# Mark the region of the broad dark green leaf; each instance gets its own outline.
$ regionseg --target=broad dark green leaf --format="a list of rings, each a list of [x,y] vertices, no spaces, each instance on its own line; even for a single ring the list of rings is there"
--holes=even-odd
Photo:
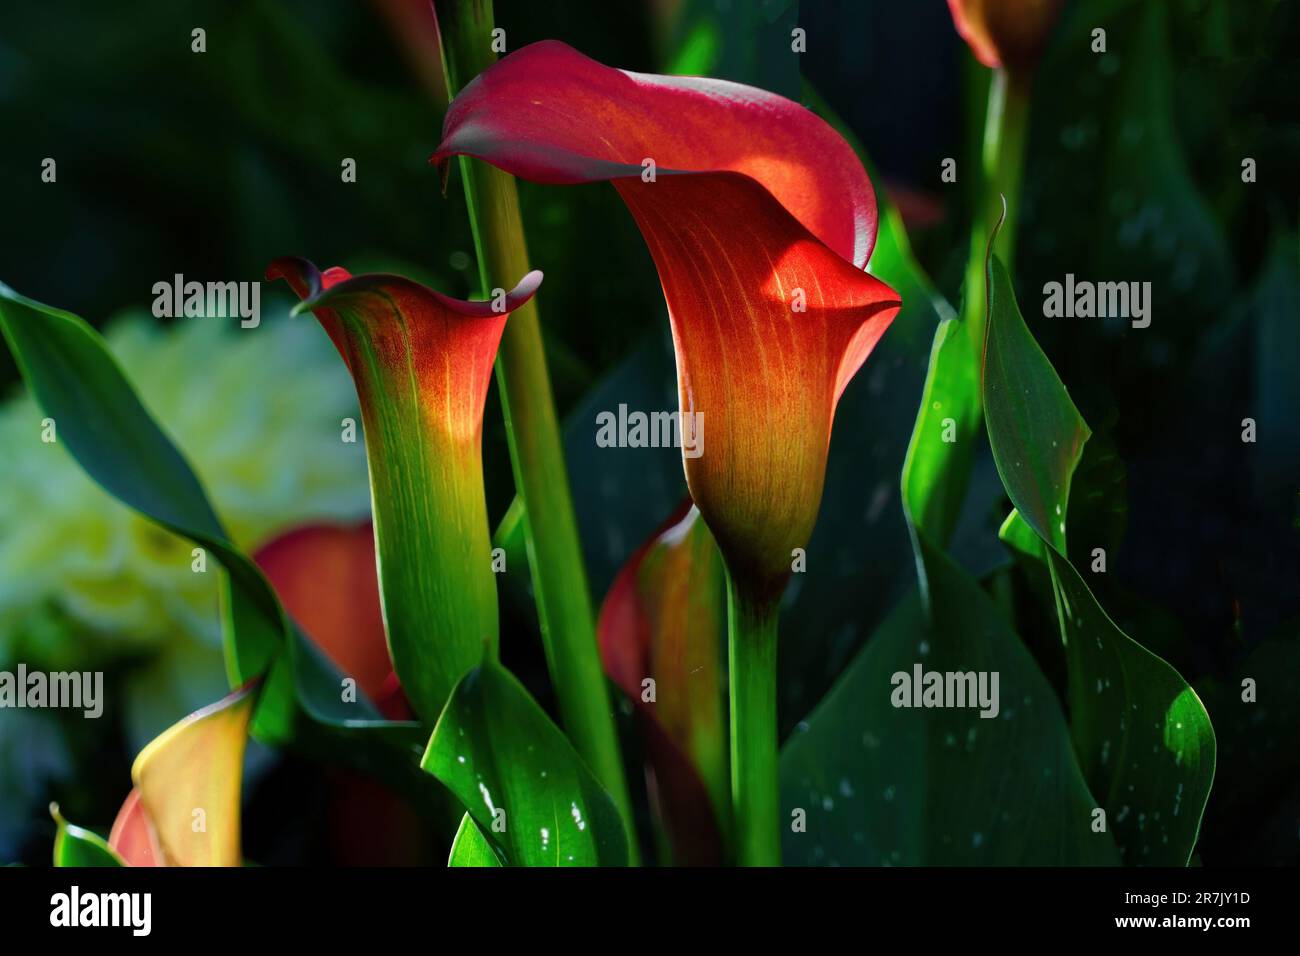
[[[462,818],[452,846],[448,862],[449,867],[501,867],[501,863],[490,843],[483,835],[471,816],[467,812]]]
[[[433,732],[421,766],[451,790],[510,866],[621,866],[627,863],[627,843],[622,821],[612,801],[562,733],[517,680],[499,664],[488,659],[459,681]]]
[[[928,623],[917,595],[913,593],[881,626],[834,689],[788,741],[781,756],[782,808],[787,817],[783,846],[784,862],[795,865],[1112,864],[1119,860],[1111,834],[1092,831],[1095,802],[1079,771],[1059,703],[1030,655],[979,586],[945,556],[922,543],[929,572],[933,623]],[[927,671],[998,673],[999,712],[993,718],[981,718],[979,708],[900,708],[891,703],[894,673],[911,674],[918,663]],[[793,832],[791,813],[806,810],[807,832]]]
[[[102,837],[90,830],[68,823],[60,814],[57,804],[51,804],[50,811],[58,826],[53,849],[53,866],[58,867],[120,867],[125,865],[119,856]]]

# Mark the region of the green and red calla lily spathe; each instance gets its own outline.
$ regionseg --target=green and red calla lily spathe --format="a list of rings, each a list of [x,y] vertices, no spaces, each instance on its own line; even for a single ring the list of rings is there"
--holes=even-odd
[[[1063,6],[1064,0],[948,0],[955,27],[980,62],[989,68],[1004,68],[1013,74],[1031,70],[1036,65],[1052,28]]]
[[[704,415],[703,455],[684,459],[689,490],[724,553],[729,571],[752,599],[767,604],[780,595],[790,572],[792,550],[807,543],[820,503],[833,414],[842,392],[901,307],[898,294],[864,271],[875,241],[877,213],[871,183],[853,151],[827,124],[800,105],[761,90],[713,79],[636,74],[603,66],[557,41],[523,47],[479,76],[450,104],[435,162],[460,154],[478,157],[524,179],[557,184],[610,180],[624,199],[650,247],[667,300],[675,345],[681,413]]]
[[[495,651],[498,636],[497,603],[481,462],[482,417],[496,352],[508,314],[532,297],[541,281],[541,272],[528,273],[510,293],[500,289],[491,302],[466,302],[449,297],[394,274],[352,276],[338,267],[322,273],[306,260],[285,257],[270,264],[267,279],[284,278],[303,301],[294,311],[311,310],[330,336],[351,373],[360,400],[370,474],[382,604],[389,649],[404,692],[421,720],[434,723],[459,677],[482,660],[485,647]]]
[[[645,742],[647,788],[656,818],[666,834],[674,863],[681,865],[718,865],[723,862],[725,823],[729,819],[726,716],[724,706],[723,636],[726,630],[726,584],[720,553],[698,510],[688,500],[631,557],[613,582],[601,609],[597,632],[605,671],[633,703]]]
[[[242,866],[240,835],[240,804],[243,761],[249,722],[256,699],[254,684],[247,684],[217,702],[184,718],[149,743],[139,754],[131,767],[133,786],[112,827],[108,843],[124,864],[136,866]]]

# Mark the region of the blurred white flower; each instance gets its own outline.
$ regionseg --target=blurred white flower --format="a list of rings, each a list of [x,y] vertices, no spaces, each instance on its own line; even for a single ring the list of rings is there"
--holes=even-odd
[[[85,474],[61,444],[40,441],[42,413],[25,391],[0,408],[0,444],[6,459],[0,471],[0,661],[21,653],[84,667],[95,661],[131,654],[150,658],[140,676],[152,671],[153,700],[132,703],[165,711],[156,717],[166,725],[193,695],[223,687],[217,605],[219,565],[210,557],[206,574],[192,571],[191,543],[173,536],[114,500]],[[342,418],[359,419],[354,391],[340,357],[315,322],[274,315],[248,331],[216,319],[185,319],[165,329],[138,313],[110,323],[105,338],[148,409],[191,462],[234,541],[247,551],[284,529],[309,521],[360,518],[369,513],[369,493],[364,446],[341,441]],[[156,718],[136,714],[131,734],[145,733]],[[52,614],[64,624],[52,632],[47,624]]]

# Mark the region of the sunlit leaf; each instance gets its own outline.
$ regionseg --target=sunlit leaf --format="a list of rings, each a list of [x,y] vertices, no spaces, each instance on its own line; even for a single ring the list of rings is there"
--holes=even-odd
[[[498,867],[502,865],[490,843],[484,836],[472,817],[467,813],[463,817],[453,842],[448,863],[449,867]]]
[[[511,674],[497,663],[487,659],[460,680],[434,730],[421,765],[455,793],[485,837],[499,850],[508,866],[622,866],[628,861],[625,831],[615,805],[559,729]]]

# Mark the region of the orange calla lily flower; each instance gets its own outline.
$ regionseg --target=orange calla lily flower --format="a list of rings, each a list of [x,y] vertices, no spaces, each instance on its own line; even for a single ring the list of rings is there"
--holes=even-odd
[[[876,236],[876,206],[870,181],[851,148],[823,121],[796,103],[757,89],[711,79],[653,76],[610,69],[554,41],[535,44],[508,56],[469,84],[448,108],[437,163],[459,154],[478,157],[521,177],[551,184],[611,180],[635,217],[658,268],[673,326],[683,427],[704,418],[703,454],[683,457],[688,487],[727,559],[728,568],[755,600],[768,604],[779,595],[790,572],[791,550],[806,544],[818,512],[834,409],[845,388],[900,308],[898,294],[864,271]]]

